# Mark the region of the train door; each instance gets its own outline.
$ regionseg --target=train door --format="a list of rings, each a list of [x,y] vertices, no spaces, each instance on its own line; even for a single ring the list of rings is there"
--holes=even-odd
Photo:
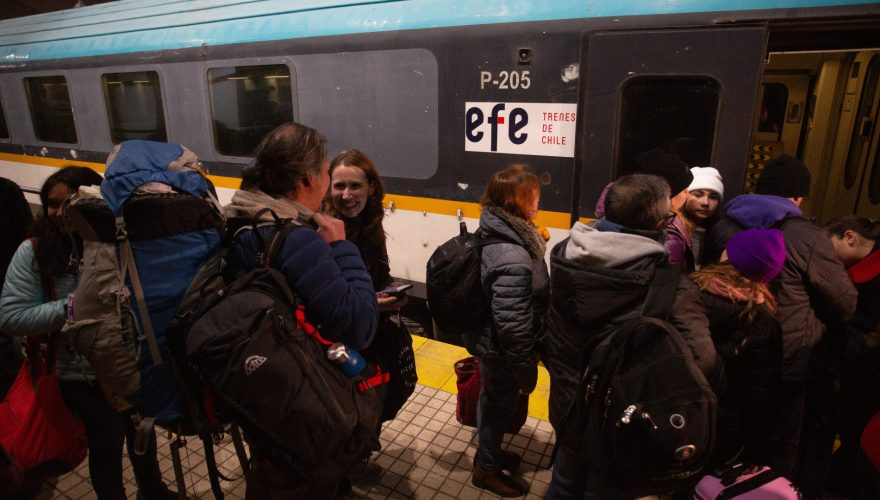
[[[581,83],[579,105],[579,132],[575,166],[580,179],[577,212],[581,217],[594,215],[594,203],[603,188],[611,179],[633,172],[633,158],[642,152],[659,146],[677,154],[689,164],[716,166],[724,177],[728,198],[742,191],[745,165],[747,161],[755,106],[767,42],[767,29],[763,26],[737,26],[716,28],[592,32],[582,38],[581,65],[586,71]]]
[[[858,53],[849,69],[841,110],[841,116],[835,145],[830,179],[835,181],[829,186],[833,191],[833,197],[828,200],[825,219],[835,215],[854,213],[867,217],[879,217],[880,213],[880,134],[878,123],[880,119],[880,51]]]

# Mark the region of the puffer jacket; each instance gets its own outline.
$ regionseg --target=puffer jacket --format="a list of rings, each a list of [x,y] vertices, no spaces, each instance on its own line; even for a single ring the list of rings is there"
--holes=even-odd
[[[798,207],[788,199],[776,196],[751,194],[737,196],[725,206],[726,217],[743,229],[759,229],[776,228],[783,230],[787,256],[781,273],[771,284],[778,303],[778,316],[782,325],[784,346],[783,378],[787,381],[800,381],[810,376],[810,360],[813,349],[822,339],[829,325],[843,324],[854,314],[857,303],[857,293],[824,230],[804,219]]]
[[[545,314],[549,298],[549,276],[544,257],[543,241],[529,222],[494,208],[483,208],[480,221],[480,231],[483,236],[501,239],[509,242],[486,245],[482,248],[481,261],[481,279],[484,293],[491,308],[491,315],[482,335],[478,337],[476,345],[469,345],[470,350],[485,358],[503,359],[511,368],[518,388],[529,391],[533,390],[537,381],[537,349],[536,342],[543,330]]]
[[[742,326],[741,315],[747,304],[743,302],[735,302],[707,291],[702,291],[701,296],[710,325],[711,335],[717,351],[724,363],[727,385],[723,394],[719,394],[718,433],[715,456],[718,464],[726,462],[744,443],[745,449],[740,459],[747,463],[770,464],[779,435],[779,401],[782,378],[782,331],[778,321],[765,307],[758,305],[758,311],[749,327]]]
[[[324,338],[344,343],[356,349],[363,349],[371,343],[376,331],[378,320],[378,305],[370,276],[355,244],[346,240],[337,241],[327,244],[306,220],[298,220],[307,227],[291,231],[286,237],[272,266],[284,274],[291,289],[305,307],[307,319],[318,328]],[[238,234],[231,247],[229,256],[231,268],[241,273],[253,270],[256,261],[255,255],[263,248],[251,229],[247,229]],[[260,227],[260,232],[265,240],[271,231],[271,227]],[[225,207],[228,214],[237,214],[235,204]],[[296,211],[292,212],[281,216],[295,215]]]
[[[60,331],[66,320],[65,305],[68,295],[76,290],[76,280],[74,275],[66,274],[55,277],[54,282],[56,300],[46,300],[50,293],[45,290],[35,265],[35,255],[32,240],[26,240],[20,244],[9,265],[0,302],[0,331],[13,336],[21,336],[43,334]],[[87,360],[62,339],[58,344],[56,372],[61,380],[94,380],[94,373]]]
[[[547,318],[547,342],[551,385],[549,403],[550,422],[558,431],[566,415],[590,355],[598,342],[596,334],[613,320],[642,307],[656,268],[666,262],[667,252],[659,240],[663,237],[661,232],[646,232],[639,234],[620,232],[620,227],[601,219],[588,224],[576,223],[570,232],[570,237],[554,247],[551,256],[551,300]],[[680,331],[700,368],[714,388],[723,387],[723,370],[708,331],[708,322],[699,299],[699,289],[682,274],[669,320]]]

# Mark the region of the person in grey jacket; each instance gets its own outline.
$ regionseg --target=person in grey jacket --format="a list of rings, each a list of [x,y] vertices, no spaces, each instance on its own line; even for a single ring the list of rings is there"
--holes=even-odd
[[[538,178],[520,165],[492,174],[482,198],[483,209],[480,220],[480,231],[483,236],[506,241],[483,246],[481,258],[481,283],[491,309],[490,319],[477,343],[467,347],[481,356],[480,371],[482,386],[478,407],[478,432],[480,445],[474,460],[473,484],[504,497],[522,496],[524,488],[502,471],[516,472],[521,457],[501,448],[506,422],[519,404],[520,396],[529,394],[534,390],[537,380],[537,340],[541,332],[549,295],[549,276],[544,258],[545,244],[532,221],[537,217],[540,189]]]
[[[658,267],[668,265],[663,231],[670,217],[669,186],[661,177],[634,173],[618,179],[607,193],[604,218],[587,224],[577,223],[571,229],[569,238],[554,247],[551,256],[551,302],[547,317],[547,344],[551,382],[549,408],[550,421],[559,436],[551,483],[546,497],[552,499],[582,499],[587,489],[597,498],[618,498],[621,489],[606,478],[588,474],[580,452],[581,441],[575,432],[567,432],[566,418],[588,360],[599,340],[599,333],[616,319],[641,308]],[[718,356],[709,333],[709,324],[700,300],[700,290],[685,276],[681,274],[669,321],[677,328],[688,345],[696,363],[717,392],[723,387],[723,365]]]

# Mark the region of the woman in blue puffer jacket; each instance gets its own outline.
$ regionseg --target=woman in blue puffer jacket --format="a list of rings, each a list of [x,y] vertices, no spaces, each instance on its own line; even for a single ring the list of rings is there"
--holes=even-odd
[[[264,208],[268,208],[281,218],[291,219],[307,228],[289,232],[282,243],[272,266],[284,274],[291,289],[306,308],[309,320],[327,340],[342,343],[359,350],[369,346],[375,333],[378,320],[378,304],[371,279],[356,245],[346,239],[343,221],[317,212],[330,184],[326,140],[314,129],[292,122],[281,125],[264,137],[255,152],[255,162],[242,171],[242,186],[225,209],[228,217],[253,217]],[[307,485],[285,474],[261,457],[259,450],[253,450],[252,474],[248,481],[247,498],[336,498],[338,482],[332,479],[321,484]],[[255,267],[257,253],[263,248],[260,239],[265,239],[271,230],[270,225],[259,230],[264,238],[258,238],[250,228],[237,235],[230,249],[230,265],[236,272],[247,272]],[[272,222],[272,215],[266,212],[260,218]]]
[[[481,356],[480,369],[482,386],[478,408],[478,430],[480,446],[474,459],[473,484],[505,497],[524,495],[523,487],[502,471],[516,472],[521,457],[501,448],[506,422],[518,407],[520,395],[530,394],[534,390],[537,379],[537,341],[543,328],[543,318],[549,299],[549,274],[544,260],[545,242],[533,222],[538,212],[540,189],[538,178],[520,165],[492,174],[481,202],[484,207],[480,219],[480,231],[484,237],[506,241],[483,246],[481,258],[481,278],[484,294],[488,297],[491,309],[491,320],[475,344],[468,347]]]

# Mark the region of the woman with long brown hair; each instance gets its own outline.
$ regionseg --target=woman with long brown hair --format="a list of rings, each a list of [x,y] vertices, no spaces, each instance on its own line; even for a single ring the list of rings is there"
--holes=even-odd
[[[10,264],[0,301],[0,331],[14,335],[37,335],[58,332],[65,323],[76,286],[79,257],[82,253],[82,240],[70,231],[62,215],[63,202],[82,186],[101,185],[102,175],[86,167],[68,166],[46,178],[40,193],[42,208],[32,229],[32,237],[20,244]],[[118,413],[107,400],[88,361],[64,342],[59,342],[57,349],[57,370],[63,399],[68,408],[84,422],[88,439],[89,478],[98,500],[121,500],[126,498],[123,482],[122,463],[122,447],[125,440],[138,486],[138,498],[176,498],[177,494],[166,489],[157,461],[155,434],[151,434],[146,454],[134,454],[135,428],[130,414]]]
[[[382,204],[385,192],[379,173],[372,161],[362,152],[356,149],[340,152],[330,163],[330,189],[325,198],[322,211],[343,221],[345,226],[346,239],[357,245],[377,293],[377,300],[382,311],[398,310],[405,302],[405,296],[392,296],[379,292],[392,283],[383,221],[385,213]]]

